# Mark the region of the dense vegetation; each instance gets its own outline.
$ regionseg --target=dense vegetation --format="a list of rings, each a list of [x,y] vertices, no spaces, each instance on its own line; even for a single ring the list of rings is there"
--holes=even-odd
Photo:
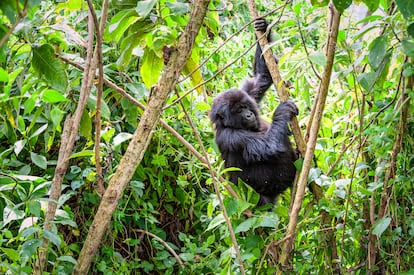
[[[138,166],[116,203],[116,207],[90,268],[90,273],[117,274],[272,274],[276,271],[295,274],[355,273],[414,274],[414,103],[414,6],[411,0],[386,0],[332,1],[341,15],[333,66],[308,182],[309,186],[302,202],[291,252],[284,247],[291,206],[294,196],[290,190],[283,194],[273,210],[255,208],[259,196],[245,184],[234,185],[217,179],[216,175],[225,175],[208,116],[212,98],[220,92],[239,85],[251,72],[255,39],[247,3],[243,1],[212,1],[180,77],[163,108],[162,115]],[[0,274],[72,274],[85,242],[105,191],[110,180],[117,181],[115,173],[149,102],[159,95],[160,75],[167,74],[169,58],[190,20],[190,13],[197,1],[133,0],[111,1],[107,9],[105,0],[81,1],[1,0],[0,6],[0,210]],[[328,60],[326,49],[332,26],[332,8],[327,1],[275,1],[260,2],[259,13],[274,22],[272,50],[279,58],[279,69],[293,100],[301,110],[298,119],[305,141],[312,135],[310,128],[314,103],[320,99],[319,88]],[[273,86],[261,105],[263,117],[269,119],[280,100]],[[280,263],[279,256],[288,253],[289,264]]]

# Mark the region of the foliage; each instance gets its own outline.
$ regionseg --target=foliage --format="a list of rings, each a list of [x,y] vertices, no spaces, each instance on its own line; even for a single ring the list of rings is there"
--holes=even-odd
[[[414,104],[410,105],[400,152],[397,157],[395,176],[387,181],[400,120],[401,94],[414,72],[414,6],[411,1],[350,1],[332,1],[343,14],[330,90],[315,155],[315,165],[308,178],[323,188],[324,196],[317,202],[311,192],[307,192],[301,213],[292,261],[294,274],[318,273],[323,270],[333,274],[337,263],[342,273],[366,274],[369,238],[377,238],[381,263],[375,268],[390,273],[410,274],[414,269],[414,219],[413,215],[414,141]],[[83,71],[68,62],[84,66],[87,6],[82,0],[69,0],[65,2],[26,0],[2,0],[0,7],[0,210],[0,273],[31,274],[43,236],[51,241],[47,271],[51,273],[71,273],[100,200],[95,187],[94,128],[96,109],[96,90],[92,93],[82,117],[80,131],[67,173],[52,230],[43,230],[49,187],[55,171],[65,117],[76,108]],[[235,274],[240,272],[229,232],[212,186],[211,176],[205,164],[190,153],[181,141],[159,126],[143,159],[120,202],[93,266],[92,273],[211,274]],[[252,51],[244,53],[253,43],[254,35],[250,26],[232,38],[250,19],[244,1],[212,2],[184,72],[189,78],[182,77],[161,118],[201,153],[202,149],[183,109],[187,111],[217,172],[224,174],[207,114],[212,97],[225,89],[238,86],[251,70]],[[191,2],[122,0],[112,2],[104,37],[104,60],[105,76],[143,104],[147,102],[168,58],[168,49],[173,48],[186,25],[191,7]],[[278,1],[262,1],[261,14],[275,10],[269,17],[277,22],[273,29],[272,50],[279,55],[279,65],[284,79],[290,83],[292,98],[300,108],[300,125],[305,129],[325,62],[324,47],[328,33],[327,20],[329,16],[328,1]],[[274,274],[276,261],[268,245],[283,240],[289,215],[290,190],[282,195],[274,209],[255,209],[258,195],[243,183],[231,186],[241,198],[233,198],[223,187],[221,192],[237,238],[245,267],[249,274]],[[143,111],[113,89],[105,85],[102,103],[102,137],[100,147],[105,181],[112,176]],[[333,247],[326,245],[326,229],[319,217],[323,211],[328,212],[335,239]],[[262,105],[263,116],[267,118],[278,104],[276,93],[271,89]],[[382,194],[388,187],[390,191],[385,217],[377,216]],[[186,266],[182,269],[166,246],[173,249]],[[191,94],[192,88],[209,78],[213,78]],[[407,89],[409,103],[414,97],[413,89]],[[253,216],[245,216],[245,209],[253,210]],[[151,232],[164,241],[152,237],[142,231]],[[338,257],[332,259],[332,249],[337,249]],[[183,96],[182,105],[176,103],[177,96]],[[93,1],[98,10],[103,1]],[[216,73],[232,62],[225,71]]]

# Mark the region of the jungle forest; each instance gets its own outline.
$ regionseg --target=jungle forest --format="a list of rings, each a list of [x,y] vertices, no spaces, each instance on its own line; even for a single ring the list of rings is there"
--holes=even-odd
[[[414,0],[408,0],[130,0],[0,0],[0,274],[364,274],[414,274],[414,94]]]

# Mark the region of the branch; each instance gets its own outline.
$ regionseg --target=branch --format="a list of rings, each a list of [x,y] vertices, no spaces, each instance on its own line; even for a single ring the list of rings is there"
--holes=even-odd
[[[1,38],[0,43],[0,48],[4,45],[8,38],[13,32],[22,19],[26,16],[27,12],[28,6],[29,1],[27,0],[25,2],[23,11],[20,11],[20,2],[18,1],[16,1],[16,5],[18,10],[18,16],[15,21],[12,25],[8,30],[5,35]]]
[[[308,142],[301,174],[300,175],[295,200],[293,205],[286,235],[293,235],[284,244],[282,252],[278,262],[283,266],[287,265],[289,260],[289,256],[293,247],[293,243],[295,238],[295,229],[298,221],[298,217],[302,204],[307,184],[308,177],[315,149],[319,129],[323,114],[324,107],[329,87],[336,47],[337,38],[340,20],[340,14],[331,3],[330,8],[332,22],[328,39],[327,48],[327,61],[319,88],[318,93],[318,100],[316,103],[315,114],[315,118],[312,123],[310,136]]]
[[[235,250],[237,258],[238,259],[241,272],[244,275],[245,271],[240,251],[234,231],[225,206],[223,202],[221,194],[214,171],[209,161],[207,161],[208,168],[212,177],[213,186],[218,199],[220,207],[223,213],[224,218],[228,227],[233,246]],[[201,148],[204,156],[206,160],[208,160],[208,155],[205,149],[202,141],[198,132],[182,101],[180,101],[180,104],[194,133]],[[178,97],[178,92],[176,92],[176,93]]]
[[[156,239],[172,254],[175,258],[181,267],[184,268],[185,266],[183,262],[181,260],[177,254],[171,246],[169,246],[167,242],[166,242],[162,239],[156,235],[148,231],[147,231],[140,229],[133,229],[133,231],[135,231],[143,233],[148,235]]]
[[[89,13],[88,20],[88,38],[87,55],[85,65],[85,69],[81,87],[79,99],[77,107],[73,117],[67,117],[64,126],[57,164],[51,186],[48,207],[43,228],[43,230],[51,230],[57,206],[57,202],[61,194],[61,187],[69,162],[69,158],[72,152],[76,137],[77,137],[80,124],[81,117],[86,105],[91,89],[94,76],[92,73],[95,69],[97,60],[93,60],[93,21]],[[42,274],[46,265],[46,258],[48,251],[49,240],[43,237],[43,240],[38,261],[35,266],[35,270],[36,274]]]
[[[184,31],[180,37],[176,47],[172,52],[169,61],[154,90],[154,94],[150,99],[132,139],[126,151],[119,164],[114,176],[111,179],[106,190],[93,222],[90,227],[88,234],[79,256],[78,261],[74,269],[73,274],[87,274],[93,258],[100,247],[103,236],[106,231],[123,192],[133,175],[137,167],[141,161],[148,146],[151,140],[152,135],[158,122],[164,105],[168,98],[170,91],[174,89],[183,68],[187,61],[204,18],[207,11],[209,0],[199,0],[194,2],[194,7],[189,17],[189,21]]]
[[[285,83],[282,78],[277,64],[272,52],[270,48],[266,47],[268,43],[266,34],[259,31],[255,31],[257,36],[261,47],[266,64],[269,70],[279,97],[282,102],[289,99],[289,94],[286,88]],[[292,117],[291,124],[293,134],[298,148],[302,155],[304,155],[306,150],[306,145],[303,139],[299,125],[296,117]],[[248,0],[248,4],[250,15],[252,19],[261,18],[258,14],[256,5],[254,0]],[[291,1],[289,0],[284,4],[284,8]]]

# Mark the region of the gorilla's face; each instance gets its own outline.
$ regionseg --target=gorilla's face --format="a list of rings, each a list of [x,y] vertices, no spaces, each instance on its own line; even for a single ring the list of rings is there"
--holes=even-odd
[[[243,129],[253,131],[258,131],[260,123],[258,113],[258,108],[256,103],[248,94],[243,91],[234,89],[235,90],[229,90],[216,97],[213,103],[210,115],[211,120],[215,124],[217,129],[229,128],[238,129]]]

